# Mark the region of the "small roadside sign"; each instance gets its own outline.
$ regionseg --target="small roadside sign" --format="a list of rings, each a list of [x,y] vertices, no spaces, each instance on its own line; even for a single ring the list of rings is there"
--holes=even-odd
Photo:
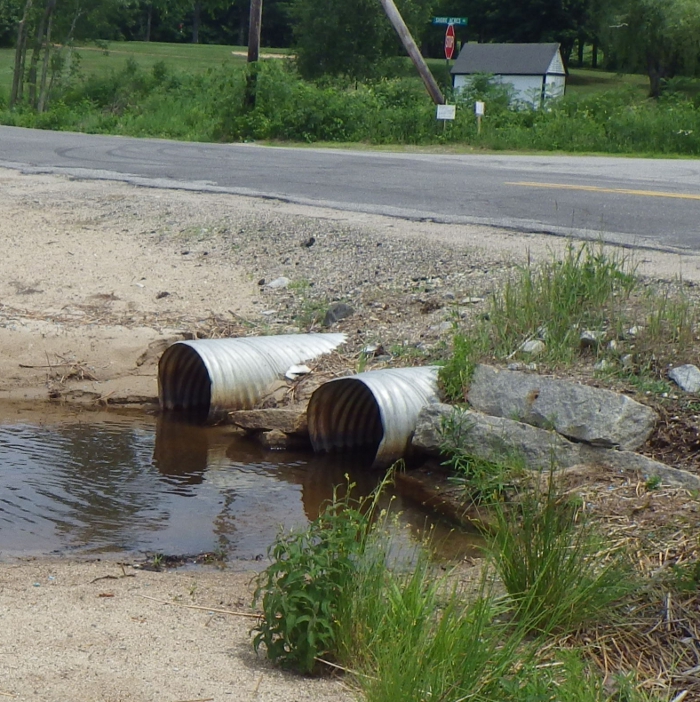
[[[446,60],[451,60],[453,56],[455,47],[455,34],[454,25],[450,24],[447,26],[444,43],[445,56]]]
[[[468,18],[464,17],[432,17],[432,25],[451,25],[466,26],[468,23]]]
[[[443,104],[441,105],[437,105],[437,114],[436,116],[438,120],[454,120],[456,117],[456,105],[451,105]]]
[[[475,114],[478,116],[483,116],[485,113],[485,103],[482,101],[475,101]]]

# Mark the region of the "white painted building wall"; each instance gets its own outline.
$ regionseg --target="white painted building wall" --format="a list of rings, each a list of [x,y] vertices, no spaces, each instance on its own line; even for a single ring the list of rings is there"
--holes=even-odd
[[[542,89],[542,76],[506,75],[496,75],[492,78],[497,82],[513,85],[513,100],[528,103],[535,107],[539,107]],[[545,94],[547,99],[564,96],[565,87],[565,75],[546,75]],[[461,74],[454,76],[454,88],[458,90],[470,85],[473,76]]]

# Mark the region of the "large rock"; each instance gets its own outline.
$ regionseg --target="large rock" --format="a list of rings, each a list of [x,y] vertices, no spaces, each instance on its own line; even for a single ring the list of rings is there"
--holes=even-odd
[[[625,472],[634,471],[640,474],[644,480],[654,477],[659,478],[663,484],[681,487],[691,490],[700,490],[700,477],[688,471],[676,468],[639,454],[629,451],[621,451],[597,447],[583,446],[581,455],[583,463],[591,465],[602,465],[613,471]]]
[[[581,463],[581,445],[569,441],[556,433],[507,418],[490,416],[469,410],[459,410],[446,404],[432,404],[425,407],[419,415],[412,442],[414,447],[432,455],[438,455],[443,446],[457,446],[478,457],[490,460],[497,460],[510,457],[524,461],[526,467],[534,469],[547,469],[554,464],[559,467],[569,467]]]
[[[700,477],[686,471],[672,467],[633,452],[610,449],[571,442],[560,436],[556,432],[538,428],[506,418],[489,416],[469,410],[460,410],[449,405],[432,404],[425,407],[419,415],[412,445],[426,454],[439,455],[444,447],[456,445],[475,456],[489,460],[510,459],[523,462],[526,469],[547,470],[552,467],[567,468],[583,464],[604,466],[617,472],[635,471],[644,478],[657,477],[665,484],[679,486],[694,490],[700,489]]]
[[[490,415],[514,419],[538,427],[552,428],[567,438],[599,446],[621,448],[627,450],[638,448],[647,440],[657,419],[656,413],[650,408],[618,393],[562,380],[479,365],[475,370],[468,396],[469,403],[476,409]]]

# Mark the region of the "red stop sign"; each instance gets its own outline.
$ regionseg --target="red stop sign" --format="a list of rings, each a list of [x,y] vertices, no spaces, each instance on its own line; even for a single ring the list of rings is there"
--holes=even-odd
[[[455,32],[453,24],[449,24],[446,30],[444,46],[445,50],[445,56],[447,60],[451,60],[453,56],[455,47]]]

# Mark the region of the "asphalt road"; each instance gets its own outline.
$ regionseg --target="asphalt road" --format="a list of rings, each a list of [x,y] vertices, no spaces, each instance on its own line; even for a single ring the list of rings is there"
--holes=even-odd
[[[418,154],[265,147],[242,144],[207,144],[91,135],[0,127],[0,165],[29,173],[42,172],[66,174],[75,177],[120,180],[144,186],[224,192],[408,218],[453,223],[489,224],[524,231],[598,238],[634,246],[700,252],[700,160],[642,159],[595,157]]]

